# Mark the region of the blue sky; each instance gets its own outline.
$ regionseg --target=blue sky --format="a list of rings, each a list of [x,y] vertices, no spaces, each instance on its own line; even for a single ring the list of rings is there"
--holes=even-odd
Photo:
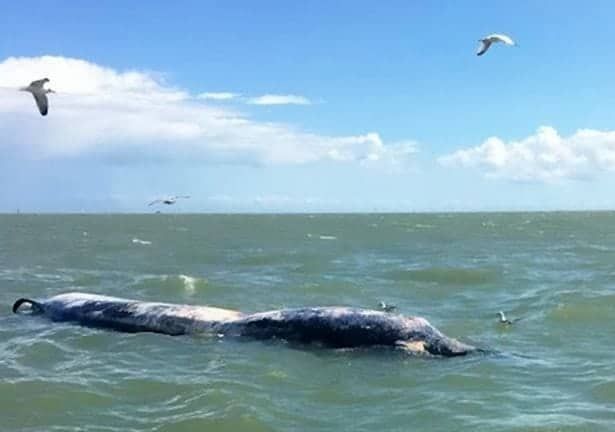
[[[615,35],[610,19],[615,12],[612,2],[524,1],[514,3],[389,1],[385,3],[353,1],[167,2],[128,5],[119,1],[87,2],[49,1],[6,4],[0,19],[0,151],[0,211],[150,211],[148,200],[174,194],[190,194],[192,198],[177,204],[171,211],[421,211],[615,208],[615,108],[614,61],[608,45]],[[51,78],[50,115],[40,118],[29,95],[12,90],[44,76]],[[495,32],[511,35],[520,47],[495,46],[480,58],[474,54],[480,37]],[[218,99],[201,96],[218,92]]]

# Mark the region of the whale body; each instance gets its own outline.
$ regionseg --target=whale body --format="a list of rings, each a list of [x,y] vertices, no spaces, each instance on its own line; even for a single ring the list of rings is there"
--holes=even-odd
[[[18,313],[23,304],[30,304],[32,314],[41,315],[57,322],[72,322],[84,326],[110,329],[127,332],[151,332],[174,335],[209,333],[221,336],[250,338],[263,340],[277,339],[304,344],[317,344],[333,348],[347,348],[388,346],[402,349],[408,352],[445,356],[458,356],[481,350],[444,335],[423,318],[392,314],[374,310],[346,307],[311,307],[275,310],[251,314],[245,314],[238,311],[213,307],[137,301],[128,299],[83,293],[66,293],[40,301],[21,298],[14,303],[13,312]]]

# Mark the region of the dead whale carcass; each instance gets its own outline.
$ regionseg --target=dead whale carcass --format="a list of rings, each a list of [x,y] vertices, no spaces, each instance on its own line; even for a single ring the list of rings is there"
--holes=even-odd
[[[244,314],[238,311],[205,306],[195,306],[165,303],[145,302],[106,296],[80,293],[68,293],[37,301],[21,298],[14,303],[13,312],[17,313],[23,304],[30,304],[32,313],[45,316],[53,321],[73,322],[85,326],[111,329],[128,332],[152,332],[174,335],[209,333],[233,337],[246,337],[256,339],[278,339],[301,343],[316,343],[327,347],[342,348],[388,346],[401,348],[410,352],[446,356],[466,355],[478,349],[444,335],[423,318],[405,316],[366,309],[343,307],[314,307],[286,309],[250,314]]]

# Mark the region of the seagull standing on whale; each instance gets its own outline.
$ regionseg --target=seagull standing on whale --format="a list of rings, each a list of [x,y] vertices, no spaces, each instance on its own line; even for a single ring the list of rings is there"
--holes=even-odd
[[[56,93],[52,90],[43,88],[45,84],[50,81],[47,77],[39,80],[33,81],[26,87],[20,88],[21,91],[26,91],[31,93],[34,98],[40,113],[42,116],[46,116],[48,112],[48,102],[47,93]]]
[[[380,301],[379,304],[380,309],[384,311],[385,312],[390,312],[394,311],[397,307],[396,306],[392,304],[388,304],[383,301]]]
[[[491,34],[479,40],[481,44],[477,51],[477,56],[483,55],[489,48],[493,43],[503,43],[510,46],[516,46],[515,42],[508,36],[503,34]]]

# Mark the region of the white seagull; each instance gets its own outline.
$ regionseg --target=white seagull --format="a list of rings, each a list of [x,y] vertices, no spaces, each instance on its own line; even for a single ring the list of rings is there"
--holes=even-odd
[[[510,320],[506,317],[503,311],[499,311],[498,314],[500,318],[499,322],[502,324],[509,325],[511,325],[516,322],[522,319],[521,317]]]
[[[149,203],[148,206],[152,206],[153,204],[160,203],[167,205],[171,205],[176,203],[177,199],[186,199],[191,197],[188,195],[182,195],[180,196],[174,196],[166,198],[160,199],[155,200]]]
[[[25,91],[30,92],[33,96],[40,112],[41,116],[46,116],[48,112],[48,102],[47,93],[55,93],[53,90],[44,88],[45,83],[51,81],[47,78],[43,78],[32,82],[26,87],[20,88],[21,91]]]
[[[516,46],[515,42],[508,36],[503,34],[491,34],[478,41],[482,44],[478,47],[477,55],[479,56],[483,55],[489,48],[493,43],[503,43],[510,46]]]

